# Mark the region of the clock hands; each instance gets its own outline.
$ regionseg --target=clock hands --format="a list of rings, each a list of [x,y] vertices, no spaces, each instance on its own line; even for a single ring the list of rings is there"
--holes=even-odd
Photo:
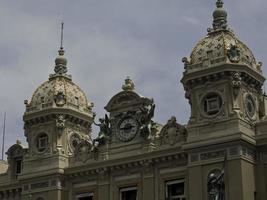
[[[129,117],[125,117],[119,121],[119,123],[117,127],[117,131],[116,136],[117,134],[118,139],[124,142],[127,142],[133,139],[137,133],[138,129],[138,122],[134,118],[127,116]]]
[[[121,130],[131,130],[134,126],[130,124],[127,124],[123,127],[119,129]]]

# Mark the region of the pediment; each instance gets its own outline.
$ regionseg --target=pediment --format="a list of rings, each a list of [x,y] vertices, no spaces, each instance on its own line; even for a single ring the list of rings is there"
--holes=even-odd
[[[123,91],[121,92],[120,92],[111,98],[111,99],[105,107],[105,109],[109,112],[111,112],[119,110],[130,107],[136,107],[142,105],[148,105],[152,103],[154,101],[151,99],[143,97],[137,93],[133,91]]]

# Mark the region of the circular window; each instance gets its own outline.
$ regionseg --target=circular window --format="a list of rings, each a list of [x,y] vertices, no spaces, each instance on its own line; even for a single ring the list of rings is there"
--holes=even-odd
[[[252,96],[248,94],[247,96],[246,94],[245,101],[245,109],[246,113],[249,118],[253,118],[255,114],[256,110],[255,106],[255,102]]]
[[[37,136],[36,145],[38,151],[40,152],[44,152],[48,147],[48,135],[46,133],[42,133]]]
[[[202,100],[202,109],[205,115],[212,116],[218,114],[221,110],[223,102],[221,97],[218,93],[212,92],[213,93],[208,93]]]

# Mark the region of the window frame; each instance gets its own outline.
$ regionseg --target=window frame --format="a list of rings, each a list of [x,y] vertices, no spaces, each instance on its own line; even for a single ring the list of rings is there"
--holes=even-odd
[[[92,197],[93,200],[94,198],[94,193],[92,192],[87,192],[85,193],[81,193],[75,196],[75,199],[78,200],[80,199],[78,198],[88,197]]]
[[[185,187],[186,187],[185,183],[185,179],[176,179],[174,180],[169,180],[165,181],[165,199],[168,200],[173,200],[171,199],[177,200],[175,199],[182,200],[187,199]],[[179,184],[177,183],[182,183],[184,184],[184,188],[183,195],[171,196],[169,196],[168,190],[169,188],[168,187],[172,185]]]
[[[212,118],[220,114],[224,108],[224,100],[223,96],[220,92],[216,91],[210,91],[208,92],[200,98],[199,108],[201,116],[208,118]]]
[[[21,174],[23,169],[23,161],[22,157],[15,157],[14,160],[14,174],[17,175]],[[18,173],[18,167],[19,165],[19,169],[20,169]],[[20,163],[20,165],[17,164]]]
[[[138,187],[136,186],[130,186],[128,187],[123,187],[119,188],[119,199],[122,200],[123,200],[122,197],[122,192],[132,191],[135,190],[136,192],[136,200],[138,200]]]
[[[37,135],[36,140],[36,147],[39,153],[40,151],[41,153],[47,150],[49,145],[49,137],[47,133],[41,133]]]

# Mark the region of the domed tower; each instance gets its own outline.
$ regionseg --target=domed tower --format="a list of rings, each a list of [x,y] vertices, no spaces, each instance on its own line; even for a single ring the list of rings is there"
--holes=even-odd
[[[44,172],[50,169],[61,169],[68,166],[68,157],[73,154],[73,152],[78,140],[82,138],[89,140],[91,140],[91,125],[93,120],[92,103],[89,103],[84,92],[73,82],[71,76],[67,74],[67,60],[64,56],[64,50],[61,44],[58,57],[55,60],[54,74],[50,75],[48,80],[39,86],[32,95],[31,101],[25,101],[26,109],[23,117],[25,133],[29,147],[24,163],[24,174],[31,173],[34,171],[40,171]]]
[[[213,13],[213,27],[208,29],[208,34],[196,44],[189,58],[183,58],[185,70],[181,81],[184,85],[186,98],[188,99],[191,107],[191,116],[187,126],[188,138],[186,145],[183,147],[189,152],[190,158],[190,165],[195,167],[189,174],[195,174],[197,179],[203,183],[201,188],[190,188],[191,199],[199,199],[198,196],[194,197],[194,194],[203,194],[203,199],[207,199],[212,192],[211,187],[208,183],[210,177],[215,174],[213,170],[220,172],[225,172],[225,180],[227,180],[224,194],[227,195],[227,199],[253,199],[255,190],[254,168],[255,158],[255,146],[256,142],[255,131],[255,124],[261,120],[265,114],[263,103],[263,96],[262,87],[265,80],[262,74],[261,63],[257,62],[251,50],[242,42],[237,38],[233,31],[228,28],[227,21],[227,13],[223,7],[223,1],[217,0],[216,5],[216,9]],[[226,168],[231,169],[226,172]],[[194,178],[189,176],[189,180]]]

